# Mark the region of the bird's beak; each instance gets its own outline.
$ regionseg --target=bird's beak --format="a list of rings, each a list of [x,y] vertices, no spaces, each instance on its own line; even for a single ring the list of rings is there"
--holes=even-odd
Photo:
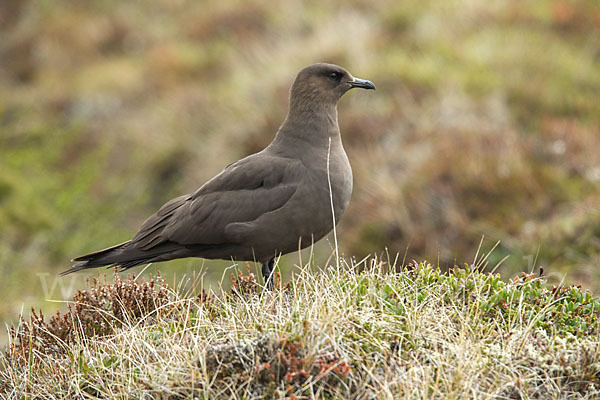
[[[357,87],[357,88],[370,89],[375,90],[376,88],[374,84],[371,81],[357,78],[354,78],[354,80],[348,82],[352,88]]]

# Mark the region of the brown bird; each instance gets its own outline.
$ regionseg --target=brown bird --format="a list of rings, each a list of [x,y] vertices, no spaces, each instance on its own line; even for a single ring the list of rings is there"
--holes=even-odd
[[[342,144],[337,117],[337,102],[350,88],[376,89],[372,82],[354,77],[343,68],[332,64],[318,63],[306,67],[299,72],[291,88],[289,112],[274,139],[265,149],[231,164],[193,193],[175,198],[164,205],[144,222],[138,233],[129,241],[73,259],[76,264],[62,275],[89,268],[104,266],[115,266],[123,270],[143,264],[189,257],[261,262],[263,278],[271,286],[274,260],[277,256],[305,248],[329,233],[341,218],[349,202],[352,189],[352,170]]]

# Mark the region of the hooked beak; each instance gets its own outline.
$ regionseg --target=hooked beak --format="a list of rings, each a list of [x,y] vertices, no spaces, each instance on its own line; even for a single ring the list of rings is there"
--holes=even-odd
[[[358,87],[357,88],[369,89],[376,90],[375,86],[371,81],[357,78],[354,78],[354,80],[348,82],[352,88]]]

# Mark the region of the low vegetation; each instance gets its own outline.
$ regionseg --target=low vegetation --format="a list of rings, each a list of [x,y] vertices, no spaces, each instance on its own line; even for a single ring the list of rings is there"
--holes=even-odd
[[[0,393],[7,399],[109,398],[168,399],[190,398],[207,399],[353,399],[544,398],[597,398],[600,394],[600,300],[578,287],[558,285],[551,288],[543,275],[523,274],[505,282],[498,274],[483,272],[484,264],[457,266],[445,272],[427,263],[411,263],[397,268],[375,258],[356,264],[343,263],[316,272],[306,265],[285,285],[278,279],[275,291],[264,291],[252,272],[234,274],[231,290],[208,293],[193,281],[174,291],[158,276],[147,281],[134,278],[93,279],[86,289],[76,294],[67,311],[47,319],[35,313],[10,331],[11,346],[0,357]]]

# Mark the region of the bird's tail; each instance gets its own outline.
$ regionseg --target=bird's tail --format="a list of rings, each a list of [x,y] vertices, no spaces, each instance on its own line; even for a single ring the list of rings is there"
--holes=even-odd
[[[168,241],[158,244],[149,249],[142,249],[135,247],[131,240],[123,243],[76,258],[71,261],[77,262],[73,267],[61,273],[61,276],[81,270],[105,266],[112,267],[117,267],[121,270],[125,270],[140,265],[155,262],[165,261],[173,259],[194,256],[198,252],[188,246],[183,246],[177,243]]]
[[[129,241],[101,250],[90,253],[73,259],[72,261],[77,263],[69,269],[60,273],[60,277],[83,269],[94,268],[116,264],[120,265],[121,256],[125,250],[130,245],[131,241]],[[136,266],[144,262],[141,260],[140,262],[135,264]]]

